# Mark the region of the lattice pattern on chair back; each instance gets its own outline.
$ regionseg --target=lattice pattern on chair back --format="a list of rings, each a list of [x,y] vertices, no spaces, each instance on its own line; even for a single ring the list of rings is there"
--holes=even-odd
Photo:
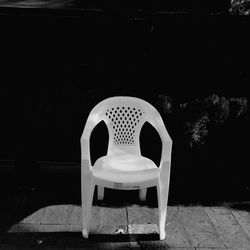
[[[134,107],[131,105],[123,105],[119,106],[116,106],[110,107],[107,109],[105,114],[110,124],[113,131],[113,140],[114,144],[119,145],[131,145],[135,144],[135,139],[136,133],[139,128],[139,126],[138,126],[142,120],[143,117],[145,112],[140,108],[136,107]]]

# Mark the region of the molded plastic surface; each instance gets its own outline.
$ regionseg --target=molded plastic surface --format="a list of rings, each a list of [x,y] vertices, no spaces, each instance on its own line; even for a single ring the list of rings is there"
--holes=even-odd
[[[159,225],[160,239],[165,239],[165,225],[169,186],[171,157],[172,141],[166,129],[159,112],[149,103],[141,99],[133,97],[124,97],[113,97],[106,99],[95,106],[90,113],[85,126],[81,139],[81,149],[82,201],[83,235],[86,239],[89,233],[89,229],[94,188],[98,185],[98,199],[103,199],[104,195],[104,187],[118,189],[140,189],[139,196],[141,200],[146,200],[146,188],[156,186],[157,190],[159,211]],[[139,140],[140,131],[143,125],[147,120],[159,133],[162,143],[162,152],[160,165],[156,166],[153,161],[145,157],[141,156]],[[104,121],[107,126],[109,134],[109,141],[107,155],[100,158],[95,162],[94,166],[91,166],[89,142],[91,134],[93,129],[100,121]]]

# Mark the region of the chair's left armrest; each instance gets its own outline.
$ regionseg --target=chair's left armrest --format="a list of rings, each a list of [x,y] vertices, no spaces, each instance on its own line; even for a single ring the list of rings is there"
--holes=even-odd
[[[156,130],[157,130],[159,135],[161,139],[162,145],[161,160],[160,167],[161,169],[164,164],[164,162],[171,162],[172,141],[168,133],[164,123],[160,116],[159,115],[157,120],[156,118],[153,123],[152,123]]]
[[[158,116],[158,119],[155,119],[153,124],[157,131],[161,139],[162,145],[161,160],[159,165],[161,180],[162,178],[166,180],[166,183],[169,183],[170,174],[171,160],[172,144],[172,140],[169,135],[162,119]]]

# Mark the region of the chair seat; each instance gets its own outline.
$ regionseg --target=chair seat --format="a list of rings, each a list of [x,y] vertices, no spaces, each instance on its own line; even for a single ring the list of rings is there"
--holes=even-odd
[[[113,182],[124,183],[136,183],[154,179],[158,177],[160,172],[159,169],[152,160],[149,159],[140,155],[126,154],[122,154],[118,155],[109,155],[99,158],[96,162],[93,167],[93,176],[97,178]]]

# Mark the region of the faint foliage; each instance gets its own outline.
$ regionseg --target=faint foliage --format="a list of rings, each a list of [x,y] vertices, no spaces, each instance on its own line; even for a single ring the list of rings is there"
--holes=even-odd
[[[171,97],[164,95],[159,95],[159,100],[158,104],[160,105],[162,109],[164,114],[167,115],[165,114],[170,114],[173,110],[173,99]]]
[[[229,99],[230,107],[230,115],[233,117],[238,117],[245,114],[247,110],[247,106],[248,102],[247,98],[242,97],[240,98],[231,98]]]
[[[208,133],[207,125],[209,121],[209,119],[208,115],[203,115],[202,117],[194,122],[186,122],[185,127],[185,135],[188,140],[189,144],[191,148],[194,146],[199,146],[205,142],[205,139]]]
[[[246,115],[248,111],[248,102],[247,98],[243,97],[237,98],[231,98],[221,97],[215,94],[214,94],[204,98],[197,98],[192,101],[179,104],[178,109],[173,110],[173,100],[171,97],[162,95],[159,96],[160,101],[159,102],[163,111],[164,115],[170,115],[168,114],[176,112],[179,114],[176,116],[171,116],[179,119],[182,124],[183,131],[178,131],[184,136],[188,143],[190,147],[199,147],[205,143],[207,139],[208,134],[220,137],[221,129],[224,129],[225,124],[226,124],[233,119],[242,117],[247,117]],[[177,120],[172,122],[176,124]]]
[[[245,15],[249,15],[250,13],[250,0],[231,0],[231,5],[230,12],[234,14]]]
[[[207,108],[209,113],[210,119],[211,121],[216,123],[218,124],[222,124],[228,119],[229,113],[229,102],[225,97],[221,97],[221,98],[217,95],[213,95],[206,98],[205,99],[204,103],[206,110]]]

